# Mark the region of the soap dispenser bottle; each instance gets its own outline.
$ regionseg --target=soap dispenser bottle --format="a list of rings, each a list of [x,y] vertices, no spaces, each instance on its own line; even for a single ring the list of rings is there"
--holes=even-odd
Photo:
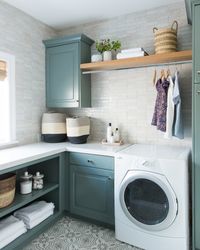
[[[107,138],[107,143],[110,143],[111,141],[112,130],[112,126],[110,122],[107,128],[107,133],[106,140]]]
[[[120,129],[116,128],[114,134],[114,138],[115,142],[119,142],[120,140],[120,135],[119,130]]]

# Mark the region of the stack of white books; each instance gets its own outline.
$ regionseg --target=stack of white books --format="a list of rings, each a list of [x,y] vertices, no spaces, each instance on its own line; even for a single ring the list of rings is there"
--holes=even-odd
[[[127,49],[121,50],[121,52],[117,54],[117,59],[131,58],[134,57],[141,57],[147,55],[148,55],[146,51],[142,48],[129,48],[131,49]]]

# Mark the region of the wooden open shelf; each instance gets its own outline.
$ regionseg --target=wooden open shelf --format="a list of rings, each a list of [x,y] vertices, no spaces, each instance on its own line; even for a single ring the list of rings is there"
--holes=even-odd
[[[114,60],[110,61],[97,62],[93,63],[85,63],[80,65],[80,67],[83,73],[91,73],[97,71],[115,70],[124,69],[152,66],[166,64],[172,64],[183,63],[188,62],[192,60],[192,50],[186,50],[184,51],[173,52],[167,53],[150,55],[148,56],[131,58]]]

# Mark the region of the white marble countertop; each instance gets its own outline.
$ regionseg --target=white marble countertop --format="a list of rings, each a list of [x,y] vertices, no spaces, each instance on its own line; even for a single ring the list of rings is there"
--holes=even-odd
[[[70,152],[74,152],[94,154],[108,156],[114,156],[116,152],[117,152],[129,146],[129,143],[121,146],[111,146],[103,145],[98,142],[89,142],[85,144],[72,144],[68,142],[60,143],[49,143],[39,142],[41,143],[30,144],[22,146],[19,146],[8,149],[0,150],[0,171],[12,167],[35,160],[55,154],[67,151]]]

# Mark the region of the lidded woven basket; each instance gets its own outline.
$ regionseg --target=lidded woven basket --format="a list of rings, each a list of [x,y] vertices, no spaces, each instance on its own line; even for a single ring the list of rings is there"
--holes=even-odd
[[[154,34],[154,38],[155,42],[154,41],[155,49],[155,54],[159,54],[164,53],[173,52],[177,51],[177,38],[178,26],[178,22],[176,21],[175,20],[172,24],[171,28],[163,28],[159,29],[155,27],[153,29]]]

